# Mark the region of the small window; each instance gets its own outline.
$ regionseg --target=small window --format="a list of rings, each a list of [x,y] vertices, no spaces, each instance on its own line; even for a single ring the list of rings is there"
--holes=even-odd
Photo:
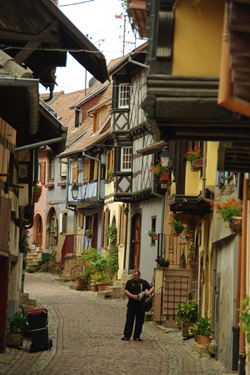
[[[75,126],[76,128],[80,126],[82,124],[83,120],[82,110],[77,108],[75,110]]]
[[[119,87],[119,95],[118,104],[118,108],[127,108],[129,105],[129,95],[130,87],[128,83],[124,84],[120,84]]]
[[[67,176],[68,168],[68,162],[67,158],[63,158],[61,161],[60,166],[60,176],[64,178],[68,177]]]
[[[151,229],[152,231],[156,231],[156,217],[151,217]],[[154,240],[152,236],[151,238],[151,244],[155,244],[155,238]]]
[[[48,169],[48,180],[54,180],[55,170],[55,160],[54,158],[50,158],[49,160]]]
[[[130,146],[126,147],[122,147],[121,152],[121,171],[131,171],[132,167],[132,147]]]

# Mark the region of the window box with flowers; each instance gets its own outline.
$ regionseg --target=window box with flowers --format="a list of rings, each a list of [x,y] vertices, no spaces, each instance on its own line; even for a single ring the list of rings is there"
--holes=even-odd
[[[171,262],[172,264],[173,262],[171,260],[161,256],[158,256],[155,260],[158,266],[160,267],[164,267],[168,268]]]
[[[216,211],[220,216],[220,217],[224,222],[228,223],[232,233],[236,234],[240,234],[241,232],[241,223],[242,219],[241,214],[241,205],[240,201],[236,200],[235,198],[231,198],[231,199],[226,201],[221,204],[215,204]]]
[[[158,236],[154,229],[153,229],[149,231],[147,231],[148,236],[152,238],[153,240],[157,240],[158,238]]]
[[[198,171],[202,169],[203,163],[203,157],[202,152],[199,147],[194,147],[194,149],[190,149],[186,152],[184,156],[186,160],[190,162],[191,170],[194,171]]]
[[[159,164],[153,165],[151,166],[150,171],[151,172],[155,174],[155,175],[160,177],[159,181],[162,182],[164,182],[169,185],[171,184],[170,171],[168,166],[166,166],[162,165],[162,161],[161,161],[157,163]]]
[[[114,171],[110,169],[108,169],[107,172],[107,181],[113,181],[114,179]]]

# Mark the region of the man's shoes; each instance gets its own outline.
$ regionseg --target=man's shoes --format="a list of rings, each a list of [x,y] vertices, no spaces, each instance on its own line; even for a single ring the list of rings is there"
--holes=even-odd
[[[124,341],[129,341],[131,339],[125,336],[124,336],[120,339]]]
[[[134,338],[134,341],[142,341],[142,339],[138,337],[139,338]]]

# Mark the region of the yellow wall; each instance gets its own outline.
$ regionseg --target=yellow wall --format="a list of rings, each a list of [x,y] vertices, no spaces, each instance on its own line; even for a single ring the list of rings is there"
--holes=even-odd
[[[196,171],[194,172],[191,170],[191,166],[189,161],[187,161],[186,164],[186,174],[185,191],[185,195],[198,196],[202,189],[201,180],[201,171]]]
[[[173,75],[215,77],[219,77],[221,50],[222,32],[223,28],[224,0],[201,0],[196,7],[193,0],[178,0],[176,4],[174,37],[173,66]]]
[[[214,186],[216,179],[217,168],[218,142],[207,142],[207,155],[206,159],[207,159],[206,179],[206,186]]]

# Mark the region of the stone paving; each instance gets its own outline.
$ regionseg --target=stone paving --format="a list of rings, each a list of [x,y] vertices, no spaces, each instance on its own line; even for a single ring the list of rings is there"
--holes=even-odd
[[[153,322],[145,322],[142,335],[143,342],[121,341],[126,313],[126,300],[120,299],[100,299],[95,292],[80,292],[69,288],[68,283],[59,282],[55,275],[39,273],[25,275],[25,292],[30,293],[30,298],[36,298],[40,305],[48,308],[49,337],[53,343],[52,350],[29,353],[30,339],[25,339],[22,349],[7,348],[6,354],[0,354],[0,374],[11,375],[109,375],[113,374],[122,375],[134,374],[142,375],[223,375],[223,370],[219,362],[207,355],[202,355],[193,349],[193,339],[184,340],[178,330],[168,329]]]

